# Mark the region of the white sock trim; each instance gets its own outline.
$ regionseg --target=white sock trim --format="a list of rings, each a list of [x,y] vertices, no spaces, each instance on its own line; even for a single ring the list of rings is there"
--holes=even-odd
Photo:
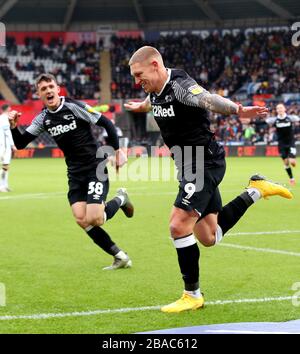
[[[86,230],[84,231],[88,232],[92,229],[93,229],[94,226],[90,225],[84,229]]]
[[[184,293],[189,295],[190,296],[194,298],[200,298],[201,296],[201,292],[199,287],[197,290],[192,291],[184,290]]]
[[[184,237],[176,239],[173,239],[173,241],[175,248],[183,248],[188,247],[194,244],[196,244],[196,240],[194,234],[191,234],[191,235]]]
[[[128,258],[128,257],[124,251],[122,250],[121,250],[113,257],[119,258],[123,260]]]
[[[119,198],[121,202],[121,206],[123,206],[125,202],[125,197],[123,196],[117,196],[117,198]]]
[[[252,199],[254,203],[256,202],[262,197],[260,191],[258,189],[254,188],[250,187],[252,188],[247,188],[247,191],[249,195]]]
[[[220,243],[223,237],[223,232],[220,226],[218,225],[217,224],[217,229],[215,235],[215,244],[216,244]]]

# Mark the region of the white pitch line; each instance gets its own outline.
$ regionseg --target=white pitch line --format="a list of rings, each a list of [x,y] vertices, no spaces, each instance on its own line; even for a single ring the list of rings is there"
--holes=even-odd
[[[67,191],[63,192],[59,192],[39,193],[29,193],[13,195],[0,195],[0,201],[12,200],[29,199],[44,199],[56,197],[65,196],[67,193]],[[130,195],[135,196],[152,197],[150,196],[157,195],[172,195],[176,196],[176,190],[172,191],[168,191],[156,192],[151,191],[150,193],[140,193],[130,192]],[[146,190],[150,188],[144,187],[139,187],[141,188],[134,187],[134,190],[141,191],[143,190],[148,191]],[[224,191],[227,192],[233,192],[231,191]]]
[[[29,199],[42,199],[66,195],[66,192],[53,192],[49,193],[36,193],[28,194],[30,193],[16,195],[2,196],[0,196],[0,201],[5,200],[10,200]]]
[[[252,235],[267,235],[280,234],[284,234],[299,233],[300,235],[300,230],[275,230],[273,231],[268,231],[250,232],[243,232],[229,233],[226,235],[231,236],[235,236]]]
[[[30,320],[38,320],[56,318],[87,316],[105,314],[124,313],[145,311],[158,310],[161,308],[161,305],[157,306],[151,306],[132,308],[108,309],[103,310],[85,311],[80,312],[52,313],[37,314],[27,315],[8,315],[0,316],[0,321],[15,320],[25,319]],[[260,303],[276,301],[287,301],[295,299],[295,296],[284,296],[280,297],[276,297],[247,299],[225,300],[209,301],[204,304],[207,305],[212,306],[219,305],[235,304],[248,303]]]
[[[245,246],[234,244],[227,243],[223,243],[218,245],[220,245],[220,246],[238,249],[245,250],[261,252],[270,253],[287,255],[292,256],[300,257],[300,253],[282,250],[273,249],[265,248],[260,248],[249,246]]]

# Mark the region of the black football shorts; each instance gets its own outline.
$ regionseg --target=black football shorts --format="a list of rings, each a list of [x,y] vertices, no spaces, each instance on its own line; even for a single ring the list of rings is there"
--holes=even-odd
[[[96,168],[94,168],[89,171],[79,174],[69,174],[68,178],[69,190],[68,194],[68,198],[70,205],[80,201],[84,201],[88,204],[102,204],[106,200],[109,189],[109,183],[108,176],[106,180],[100,181],[96,174]]]
[[[224,176],[226,168],[225,160],[224,158],[221,162],[220,159],[216,165],[210,165],[204,167],[204,182],[203,189],[197,192],[195,186],[195,181],[186,181],[185,177],[181,181],[179,185],[179,191],[177,197],[175,201],[174,206],[182,209],[188,211],[194,210],[198,213],[201,218],[209,214],[218,212],[222,210],[222,203],[221,196],[219,191],[218,186],[221,182]]]
[[[280,154],[282,159],[292,158],[296,158],[296,153],[297,151],[295,146],[291,146],[279,145],[278,148]]]

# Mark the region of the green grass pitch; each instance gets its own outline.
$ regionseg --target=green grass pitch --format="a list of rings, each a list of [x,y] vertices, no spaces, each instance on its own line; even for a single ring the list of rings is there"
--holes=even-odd
[[[12,160],[10,182],[13,192],[0,194],[0,263],[0,282],[6,286],[6,306],[0,306],[0,333],[130,333],[167,328],[231,322],[272,321],[286,321],[300,318],[300,307],[293,305],[291,298],[279,301],[251,302],[247,300],[286,297],[291,297],[300,291],[300,285],[292,290],[293,284],[300,282],[300,178],[299,167],[295,171],[299,184],[293,187],[294,200],[285,200],[278,197],[260,201],[249,209],[243,218],[219,246],[210,248],[201,247],[201,288],[208,303],[204,310],[175,314],[165,314],[154,308],[141,309],[170,303],[180,297],[182,292],[182,282],[176,258],[176,253],[169,238],[168,225],[169,214],[177,192],[177,181],[111,181],[110,197],[120,185],[128,188],[137,213],[133,219],[126,219],[122,212],[106,224],[105,228],[116,242],[129,253],[133,261],[133,269],[104,272],[101,268],[111,263],[112,259],[98,248],[74,222],[66,196],[67,189],[66,168],[62,159],[33,159],[29,160]],[[220,187],[224,204],[239,194],[246,185],[250,174],[261,172],[273,180],[284,183],[288,180],[279,158],[227,158],[227,174]],[[24,318],[16,317],[5,321],[3,316],[14,316],[70,313],[70,317]],[[147,167],[147,161],[142,158],[137,163],[134,159],[130,162],[137,174]],[[217,304],[216,301],[241,300],[246,301],[239,303]],[[106,312],[92,313],[98,310],[113,310]],[[74,312],[87,312],[77,317]],[[119,313],[114,309],[130,309]]]

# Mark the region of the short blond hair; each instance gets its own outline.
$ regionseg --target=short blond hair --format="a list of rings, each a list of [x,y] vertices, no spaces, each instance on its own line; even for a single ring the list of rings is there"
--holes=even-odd
[[[139,48],[131,57],[129,61],[129,66],[133,65],[132,64],[144,62],[149,61],[154,58],[155,58],[160,62],[163,64],[163,60],[161,55],[159,51],[155,48],[150,46],[144,46],[140,48]]]

